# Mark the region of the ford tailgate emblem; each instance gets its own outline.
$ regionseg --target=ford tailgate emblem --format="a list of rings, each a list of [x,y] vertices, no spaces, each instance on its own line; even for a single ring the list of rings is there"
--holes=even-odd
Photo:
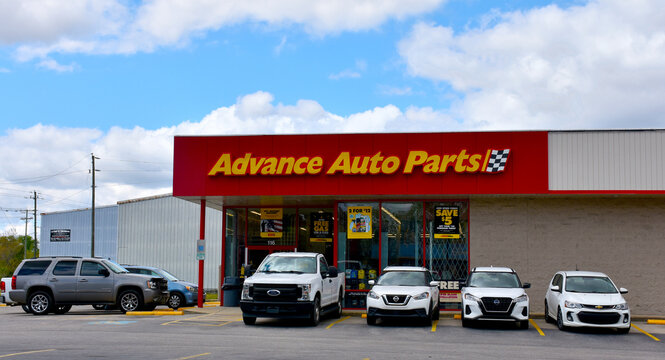
[[[282,293],[278,290],[276,289],[272,289],[267,291],[267,294],[271,296],[278,296]]]

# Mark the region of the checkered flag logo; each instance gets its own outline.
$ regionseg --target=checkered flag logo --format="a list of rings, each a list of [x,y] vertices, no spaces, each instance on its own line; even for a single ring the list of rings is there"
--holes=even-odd
[[[509,155],[511,149],[505,149],[503,150],[491,150],[490,156],[485,172],[494,173],[503,172],[505,168]]]

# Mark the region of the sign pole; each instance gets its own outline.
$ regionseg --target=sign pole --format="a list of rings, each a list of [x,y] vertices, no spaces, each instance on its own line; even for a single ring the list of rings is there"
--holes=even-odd
[[[203,307],[203,300],[204,278],[204,259],[198,259],[199,263],[198,290],[198,307],[201,308]],[[200,238],[202,243],[205,238],[205,222],[206,204],[206,200],[202,198],[200,206],[200,233],[199,240]]]

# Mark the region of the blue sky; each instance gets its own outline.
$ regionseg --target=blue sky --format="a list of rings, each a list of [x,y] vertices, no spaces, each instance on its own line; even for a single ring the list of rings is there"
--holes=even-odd
[[[665,14],[660,0],[531,1],[431,0],[319,0],[229,0],[224,2],[190,1],[71,0],[64,2],[41,0],[0,0],[0,157],[0,233],[21,227],[16,210],[33,206],[24,198],[34,189],[43,196],[40,212],[87,207],[90,196],[90,153],[98,155],[98,204],[171,192],[172,140],[174,135],[375,132],[665,128]]]

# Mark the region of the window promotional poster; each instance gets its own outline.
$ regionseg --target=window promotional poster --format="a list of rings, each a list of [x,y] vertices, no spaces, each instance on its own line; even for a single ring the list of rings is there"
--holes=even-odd
[[[312,213],[310,218],[311,222],[310,231],[310,242],[332,242],[333,240],[332,227],[333,229],[333,214],[329,213]]]
[[[361,206],[357,207],[348,207],[347,232],[347,237],[350,239],[368,239],[372,238],[372,208],[369,206]]]
[[[261,238],[281,238],[283,230],[283,209],[279,208],[261,208],[261,218],[260,225],[261,229],[260,234]]]
[[[435,209],[434,232],[434,237],[437,239],[460,239],[460,223],[459,208],[455,206],[436,206]]]

